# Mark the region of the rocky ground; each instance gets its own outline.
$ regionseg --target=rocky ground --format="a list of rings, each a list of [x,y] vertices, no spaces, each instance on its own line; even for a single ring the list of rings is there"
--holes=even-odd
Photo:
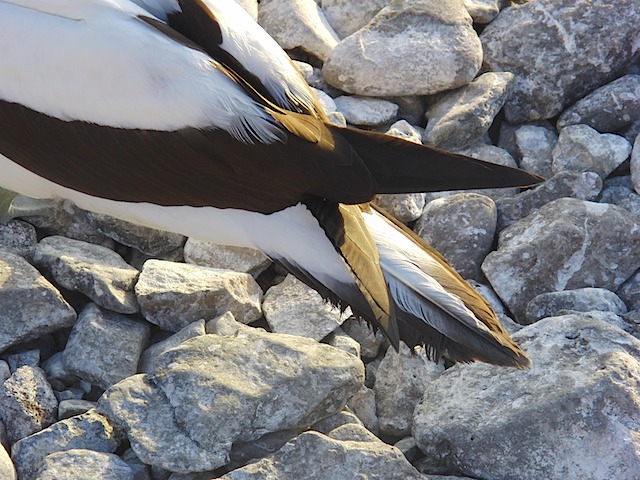
[[[536,189],[383,196],[377,201],[435,246],[490,299],[509,330],[534,361],[527,372],[484,365],[436,365],[404,348],[397,353],[359,322],[325,304],[318,296],[256,252],[225,248],[137,227],[79,210],[64,201],[46,215],[0,223],[0,441],[0,478],[5,479],[331,479],[639,479],[640,475],[640,127],[639,1],[635,0],[534,0],[511,6],[508,1],[266,0],[241,2],[294,58],[335,122],[357,125],[504,164],[517,165],[549,178]]]

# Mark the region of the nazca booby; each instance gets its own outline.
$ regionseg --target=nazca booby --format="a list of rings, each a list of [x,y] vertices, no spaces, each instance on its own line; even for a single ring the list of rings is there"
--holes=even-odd
[[[368,203],[377,194],[477,188],[530,186],[542,180],[536,175],[415,144],[381,134],[331,125],[308,85],[276,42],[233,0],[0,0],[0,173],[0,187],[34,198],[66,198],[83,208],[140,224],[223,244],[257,248],[333,302],[350,307],[358,315],[384,331],[396,349],[401,340],[411,347],[424,343],[430,355],[464,362],[478,360],[501,365],[529,366],[529,359],[505,332],[488,303],[452,269],[440,255],[408,229]]]

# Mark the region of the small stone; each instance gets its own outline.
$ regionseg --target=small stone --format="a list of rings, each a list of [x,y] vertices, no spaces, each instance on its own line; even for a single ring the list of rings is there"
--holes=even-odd
[[[346,333],[357,341],[360,345],[361,356],[364,358],[372,359],[377,356],[381,346],[384,342],[385,338],[381,330],[375,332],[365,321],[353,318],[349,318],[343,323],[341,327]]]
[[[6,360],[9,366],[11,373],[15,372],[19,368],[23,366],[29,366],[35,368],[39,367],[40,361],[40,349],[33,349],[31,350],[27,350],[7,355]]]
[[[398,105],[388,101],[374,98],[368,98],[342,95],[334,99],[337,110],[343,114],[348,123],[361,126],[374,126],[387,124],[395,119],[398,112]]]
[[[422,138],[424,131],[421,129],[411,124],[405,120],[399,120],[392,124],[385,134],[399,138],[419,144],[422,144]]]
[[[268,268],[271,262],[263,253],[257,250],[248,248],[226,246],[200,240],[189,238],[184,247],[184,257],[186,263],[207,267],[225,270],[232,270],[238,272],[243,272],[251,274],[254,278]]]
[[[338,327],[326,337],[325,342],[330,345],[334,347],[342,350],[355,356],[359,358],[360,356],[360,344],[354,339],[348,335],[339,327]]]
[[[527,305],[525,315],[525,320],[526,324],[531,324],[544,318],[558,316],[562,310],[567,310],[585,312],[595,311],[606,312],[611,312],[617,314],[623,314],[627,312],[627,308],[623,301],[614,293],[606,289],[592,288],[582,288],[584,289],[568,290],[557,292],[550,292],[541,294],[533,298]]]
[[[79,399],[67,399],[59,402],[58,407],[58,420],[62,420],[79,415],[83,414],[92,409],[96,406],[95,402]]]
[[[351,397],[347,404],[349,408],[369,431],[370,431],[376,435],[379,433],[379,421],[377,415],[376,401],[375,392],[370,388],[363,385],[357,393]]]
[[[490,23],[498,14],[500,10],[497,0],[464,0],[465,6],[475,23],[482,24]]]
[[[78,377],[69,372],[65,366],[63,360],[63,354],[60,350],[53,355],[42,364],[42,367],[49,381],[54,389],[61,391],[78,381]]]
[[[127,464],[114,454],[102,453],[89,450],[75,449],[66,451],[54,453],[46,457],[40,470],[34,480],[78,480],[99,478],[106,480],[133,480],[133,473]]]
[[[558,135],[552,130],[543,126],[537,125],[525,125],[518,127],[515,131],[515,144],[520,156],[519,166],[523,169],[547,178],[553,177],[552,167],[553,159],[552,152],[558,140]]]
[[[176,346],[191,338],[202,335],[210,332],[205,332],[205,324],[204,320],[199,320],[186,326],[176,333],[164,340],[152,345],[142,353],[138,366],[138,371],[144,373],[150,372],[153,368],[153,363],[157,357],[167,350]]]
[[[12,253],[20,256],[28,260],[33,258],[37,242],[37,236],[35,228],[28,223],[23,221],[14,219],[6,223],[0,223],[0,248]]]

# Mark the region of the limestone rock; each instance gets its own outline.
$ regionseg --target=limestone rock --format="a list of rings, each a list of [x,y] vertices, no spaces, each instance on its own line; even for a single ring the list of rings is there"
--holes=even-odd
[[[623,301],[614,293],[606,289],[592,288],[584,288],[573,290],[567,290],[560,292],[550,292],[541,294],[533,298],[527,305],[525,315],[526,324],[530,324],[545,318],[560,315],[563,310],[586,312],[594,311],[609,312],[617,314],[623,314],[627,312],[627,308]]]
[[[46,457],[40,470],[34,480],[88,480],[98,478],[104,480],[133,480],[133,473],[127,464],[114,454],[104,453],[80,449],[74,449],[66,451],[54,453]]]
[[[6,223],[0,223],[0,248],[7,251],[20,256],[26,259],[31,259],[35,251],[37,240],[36,230],[33,226],[26,222],[14,219]]]
[[[271,263],[269,259],[261,252],[254,249],[221,245],[189,238],[185,244],[184,249],[185,262],[196,265],[219,269],[248,273],[255,277],[268,268]]]
[[[138,371],[144,373],[150,372],[153,368],[153,363],[158,356],[169,349],[177,346],[183,342],[191,338],[209,333],[205,331],[205,324],[204,320],[199,320],[186,326],[182,329],[166,339],[152,345],[142,353],[138,366]]]
[[[519,166],[523,169],[537,174],[546,178],[550,178],[553,174],[552,169],[552,165],[553,161],[552,152],[558,140],[558,135],[552,130],[543,126],[537,125],[524,125],[515,129],[515,143],[520,156]]]
[[[465,6],[475,23],[482,24],[490,23],[499,13],[499,0],[464,0]]]
[[[334,99],[337,110],[342,113],[347,121],[351,124],[362,126],[374,126],[387,124],[395,119],[399,106],[393,103],[385,100],[371,98],[348,96],[341,96]]]

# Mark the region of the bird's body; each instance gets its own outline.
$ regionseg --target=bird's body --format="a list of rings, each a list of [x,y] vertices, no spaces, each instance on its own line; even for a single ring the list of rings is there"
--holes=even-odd
[[[258,248],[331,300],[348,304],[367,321],[382,327],[395,345],[401,339],[411,345],[426,341],[434,353],[464,361],[477,359],[505,365],[526,365],[529,361],[500,326],[488,304],[424,243],[366,203],[379,193],[527,185],[538,181],[524,172],[434,150],[378,134],[329,125],[308,86],[276,43],[231,0],[49,0],[0,0],[0,48],[4,49],[0,77],[0,187],[36,198],[68,198],[83,208],[137,223],[223,244]]]

